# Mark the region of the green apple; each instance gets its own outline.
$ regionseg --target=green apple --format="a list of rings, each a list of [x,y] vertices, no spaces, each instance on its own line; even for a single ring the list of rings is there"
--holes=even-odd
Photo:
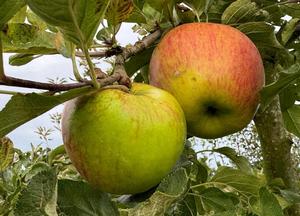
[[[160,42],[154,51],[150,63],[150,84],[166,90],[173,94],[183,108],[186,117],[188,134],[204,138],[218,138],[238,131],[245,127],[252,119],[257,109],[259,102],[259,92],[262,88],[264,84],[264,69],[261,57],[258,50],[250,39],[238,30],[232,27],[226,25],[210,23],[190,23],[176,27],[166,34]]]
[[[183,149],[186,136],[186,124],[184,114],[180,106],[175,98],[167,92],[158,88],[149,85],[134,83],[129,93],[116,89],[109,89],[101,90],[95,93],[72,100],[66,103],[63,114],[62,125],[62,131],[64,143],[68,154],[72,162],[83,178],[96,188],[106,192],[117,194],[133,194],[145,191],[158,184],[164,176],[168,174],[178,159]]]

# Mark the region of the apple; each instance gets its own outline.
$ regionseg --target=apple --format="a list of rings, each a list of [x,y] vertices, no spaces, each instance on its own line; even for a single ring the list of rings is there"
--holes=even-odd
[[[149,74],[150,84],[168,91],[173,94],[181,105],[184,111],[187,123],[187,130],[189,135],[205,138],[218,138],[238,131],[245,127],[252,119],[257,109],[259,102],[259,92],[262,88],[264,84],[264,69],[261,57],[259,51],[250,39],[240,31],[227,25],[211,23],[190,23],[178,26],[167,33],[159,43],[153,52],[150,64]]]
[[[167,175],[175,164],[183,150],[186,137],[186,124],[184,114],[178,102],[172,95],[165,91],[149,85],[143,84],[133,83],[129,93],[116,89],[110,89],[100,90],[95,93],[77,98],[70,101],[65,104],[62,121],[62,131],[64,144],[67,152],[72,162],[83,178],[96,188],[106,192],[117,194],[133,194],[146,191],[159,183],[163,177]]]

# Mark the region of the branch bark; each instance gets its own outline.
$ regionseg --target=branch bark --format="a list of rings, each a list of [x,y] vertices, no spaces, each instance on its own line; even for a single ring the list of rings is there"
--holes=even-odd
[[[124,57],[121,55],[117,55],[116,58],[115,63],[114,74],[119,75],[120,75],[121,79],[119,80],[119,84],[124,85],[130,88],[131,86],[131,81],[129,77],[126,72],[124,65],[125,61]]]
[[[122,49],[121,47],[117,47],[113,48],[103,51],[99,51],[89,52],[89,55],[92,57],[102,58],[105,57],[109,57],[117,55],[122,55],[125,60],[134,55],[142,51],[146,48],[153,44],[162,34],[162,31],[159,29],[146,36],[141,40],[135,43],[133,46]],[[81,52],[76,52],[76,56],[81,57],[85,57],[85,55]]]
[[[13,77],[6,76],[4,81],[0,81],[0,85],[11,86],[29,88],[45,90],[47,90],[55,92],[64,91],[85,86],[91,86],[94,84],[90,81],[86,81],[84,82],[65,84],[56,84],[39,82],[28,80],[21,79]],[[112,84],[117,81],[121,78],[120,74],[112,74],[114,75],[101,79],[97,79],[97,80],[101,87],[107,86]]]
[[[162,34],[162,31],[159,29],[155,31],[147,36],[146,36],[141,40],[135,43],[134,46],[129,47],[124,49],[122,53],[121,54],[125,60],[149,47],[150,46],[158,39],[159,39]]]
[[[109,49],[101,51],[97,51],[89,52],[90,57],[104,58],[105,56],[105,58],[115,56],[113,55],[117,55],[121,53],[122,53],[122,51],[121,47],[117,46],[119,47],[116,47]],[[85,57],[85,56],[82,52],[78,52],[77,50],[76,55],[78,57]]]
[[[295,165],[291,151],[292,142],[289,137],[285,129],[281,110],[278,96],[263,113],[260,109],[257,113],[254,120],[260,140],[262,151],[264,167],[264,172],[269,185],[276,179],[281,178],[284,182],[287,188],[295,191],[299,191],[298,184],[298,178]],[[266,84],[270,84],[276,80],[278,75],[273,65],[266,65]],[[289,216],[296,216],[300,215],[300,207],[295,205],[290,209]]]
[[[130,87],[131,82],[125,70],[124,64],[127,59],[136,54],[142,51],[146,48],[153,44],[162,34],[161,30],[156,30],[156,31],[145,37],[140,41],[136,42],[134,46],[122,49],[120,47],[108,50],[105,52],[101,52],[97,54],[91,56],[96,57],[106,57],[116,55],[116,65],[114,73],[110,76],[103,76],[101,77],[97,76],[97,82],[103,87],[111,85],[115,82],[125,86]],[[39,82],[28,80],[21,79],[13,77],[7,76],[4,73],[4,68],[2,71],[3,66],[2,61],[2,53],[1,51],[0,60],[0,85],[12,86],[19,87],[39,89],[52,91],[56,92],[60,91],[64,91],[89,85],[93,85],[93,81],[86,81],[77,83],[67,84],[56,84]],[[93,72],[97,75],[97,69]],[[79,52],[75,55],[81,55]],[[2,52],[1,46],[0,42],[0,49]]]
[[[119,81],[120,84],[129,87],[131,86],[131,81],[126,72],[124,65],[125,61],[131,57],[131,56],[135,55],[140,52],[152,45],[161,36],[162,32],[159,28],[158,30],[149,35],[144,37],[142,40],[135,43],[134,46],[123,49],[123,52],[116,56],[114,74],[118,74],[122,77]]]

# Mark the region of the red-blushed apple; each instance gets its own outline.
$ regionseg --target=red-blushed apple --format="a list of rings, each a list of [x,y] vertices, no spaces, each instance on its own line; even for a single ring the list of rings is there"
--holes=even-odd
[[[77,98],[66,103],[62,120],[62,131],[64,143],[68,154],[72,162],[83,178],[96,188],[106,192],[117,194],[133,194],[145,191],[158,184],[170,171],[178,159],[183,149],[186,137],[186,124],[184,114],[178,102],[172,95],[165,91],[149,85],[134,83],[129,93],[116,89],[109,89],[101,90],[95,93]]]
[[[259,51],[250,39],[240,31],[232,27],[226,25],[210,23],[191,23],[184,24],[173,29],[164,36],[154,51],[150,63],[150,84],[166,90],[173,94],[183,108],[186,117],[188,134],[204,138],[218,138],[238,131],[245,127],[253,118],[259,103],[259,92],[262,88],[264,84],[264,69],[261,57]]]

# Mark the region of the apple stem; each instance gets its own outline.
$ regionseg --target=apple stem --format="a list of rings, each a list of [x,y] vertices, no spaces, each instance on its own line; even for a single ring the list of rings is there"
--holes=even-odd
[[[119,81],[118,80],[119,84],[124,85],[130,88],[131,86],[131,81],[128,75],[127,74],[124,64],[125,64],[125,60],[122,54],[116,56],[115,63],[114,74],[119,74],[121,77]]]
[[[141,40],[135,43],[134,46],[129,47],[123,49],[122,53],[116,55],[115,63],[114,74],[119,74],[121,77],[119,81],[118,80],[119,84],[124,85],[130,88],[131,86],[131,81],[129,77],[126,72],[126,70],[124,66],[125,61],[131,57],[131,56],[135,55],[140,52],[151,46],[158,39],[159,39],[163,32],[159,29],[152,33],[147,36],[146,36]]]

